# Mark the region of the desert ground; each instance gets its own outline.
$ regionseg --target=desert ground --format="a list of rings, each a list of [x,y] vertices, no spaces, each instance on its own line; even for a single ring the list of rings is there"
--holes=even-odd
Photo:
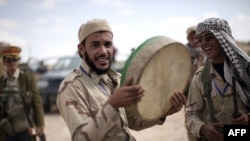
[[[139,131],[135,131],[131,130],[132,133],[138,141],[187,141],[187,137],[186,130],[184,126],[184,113],[183,109],[179,112],[167,117],[166,122],[162,125],[157,125],[150,128]],[[56,109],[52,111],[54,112],[45,115],[45,119],[46,125],[45,130],[47,141],[71,141],[70,136],[70,134],[66,125],[62,118]]]

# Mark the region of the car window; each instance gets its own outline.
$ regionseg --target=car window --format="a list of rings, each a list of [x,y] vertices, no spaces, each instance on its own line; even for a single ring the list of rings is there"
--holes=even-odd
[[[57,70],[71,70],[75,68],[80,65],[81,61],[81,60],[82,59],[77,56],[73,56],[71,57],[67,57],[59,58],[55,65],[52,67],[52,70],[56,71]]]

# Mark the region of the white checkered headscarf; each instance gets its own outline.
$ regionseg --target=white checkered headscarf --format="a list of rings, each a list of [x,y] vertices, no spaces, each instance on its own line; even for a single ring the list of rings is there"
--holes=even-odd
[[[227,21],[221,18],[209,18],[198,24],[196,31],[197,36],[198,35],[205,31],[208,31],[212,33],[217,39],[227,56],[231,63],[232,70],[233,70],[237,80],[242,88],[244,94],[240,93],[240,96],[243,102],[250,108],[250,58],[236,43],[232,35],[231,29]]]

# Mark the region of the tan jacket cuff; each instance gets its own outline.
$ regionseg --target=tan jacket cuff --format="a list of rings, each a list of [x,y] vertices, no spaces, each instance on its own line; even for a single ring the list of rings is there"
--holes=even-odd
[[[116,110],[113,106],[108,103],[106,103],[103,109],[104,113],[108,116],[110,117],[106,120],[112,119],[110,120],[112,121],[116,121],[119,117],[119,111]]]
[[[194,135],[198,137],[199,137],[203,136],[200,134],[201,127],[206,123],[202,122],[198,122],[194,130]]]

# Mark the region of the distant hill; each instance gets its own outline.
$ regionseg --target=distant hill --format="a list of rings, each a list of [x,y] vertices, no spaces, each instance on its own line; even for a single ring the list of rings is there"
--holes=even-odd
[[[243,50],[250,56],[250,40],[249,42],[237,41],[236,41],[240,48]]]

